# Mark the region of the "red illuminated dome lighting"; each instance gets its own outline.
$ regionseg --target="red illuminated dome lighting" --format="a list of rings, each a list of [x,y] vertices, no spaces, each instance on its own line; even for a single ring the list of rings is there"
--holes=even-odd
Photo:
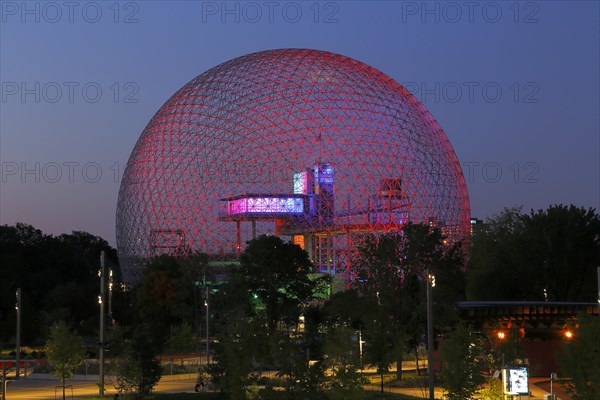
[[[402,86],[383,73],[359,61],[329,52],[301,49],[283,49],[255,53],[230,60],[199,75],[174,94],[158,111],[141,134],[126,166],[119,193],[116,222],[117,246],[125,280],[134,283],[140,280],[145,259],[164,253],[186,255],[199,251],[209,254],[212,260],[236,260],[246,241],[262,234],[275,234],[299,244],[308,251],[317,269],[340,273],[351,279],[346,263],[358,237],[367,233],[399,231],[408,221],[435,224],[453,241],[468,235],[470,214],[468,194],[459,162],[445,133],[424,106]]]

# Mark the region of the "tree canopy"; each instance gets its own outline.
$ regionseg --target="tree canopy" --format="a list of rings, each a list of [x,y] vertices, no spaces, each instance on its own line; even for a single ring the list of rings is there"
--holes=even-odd
[[[238,273],[244,279],[246,287],[255,295],[264,306],[269,332],[274,333],[278,321],[295,322],[299,316],[299,305],[313,299],[317,292],[327,284],[328,279],[322,277],[312,280],[310,276],[312,265],[307,253],[297,245],[287,242],[275,236],[262,235],[256,239],[248,242],[248,245],[240,257],[240,267]]]
[[[57,236],[48,235],[27,224],[18,223],[13,226],[5,225],[0,226],[0,341],[8,341],[14,334],[15,319],[14,306],[16,288],[22,288],[22,343],[43,343],[48,335],[48,327],[61,320],[72,326],[82,334],[92,334],[97,331],[98,321],[97,305],[99,256],[101,250],[105,250],[109,261],[115,266],[117,262],[116,251],[103,239],[85,232],[74,232]],[[114,271],[119,274],[118,268]]]
[[[484,383],[482,372],[484,368],[483,346],[480,342],[480,339],[464,325],[459,324],[442,345],[440,354],[442,367],[441,372],[442,387],[447,391],[447,398],[450,400],[462,400],[471,399],[472,397]]]
[[[532,211],[528,214],[522,214],[520,208],[505,209],[502,213],[490,219],[481,227],[475,230],[472,241],[468,271],[467,295],[470,300],[596,301],[596,266],[600,265],[600,216],[592,209],[586,209],[573,206],[556,205],[544,210]]]
[[[578,326],[574,333],[573,338],[567,343],[558,358],[560,368],[562,373],[566,376],[571,378],[566,384],[569,391],[573,396],[573,400],[579,400],[596,399],[600,398],[600,323],[598,318],[581,314],[578,319]]]
[[[397,360],[398,377],[401,378],[401,362],[404,352],[424,341],[426,307],[425,309],[426,271],[436,276],[438,284],[434,296],[436,300],[434,311],[440,327],[457,319],[454,303],[462,299],[464,291],[463,262],[460,244],[448,244],[439,230],[424,224],[408,224],[401,233],[366,237],[352,263],[357,276],[353,285],[366,302],[373,305],[368,314],[364,316],[366,329],[367,355],[382,373],[386,371],[391,360]]]
[[[47,357],[53,368],[53,374],[61,380],[63,391],[63,399],[65,399],[65,381],[71,377],[77,367],[83,363],[84,355],[85,351],[81,337],[69,329],[67,325],[61,321],[51,327],[49,338],[44,349]]]

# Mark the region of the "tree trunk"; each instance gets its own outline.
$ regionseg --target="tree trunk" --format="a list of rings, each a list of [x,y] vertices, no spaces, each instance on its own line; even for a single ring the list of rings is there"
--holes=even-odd
[[[396,374],[396,378],[399,380],[402,380],[403,378],[402,363],[403,365],[403,353],[402,349],[401,349],[397,358],[396,363],[397,370]]]
[[[385,393],[384,392],[384,376],[383,371],[379,374],[381,374],[381,394]]]
[[[419,361],[418,347],[415,347],[414,350],[415,350],[415,354],[416,366],[417,375],[420,376],[420,372]]]
[[[67,399],[66,398],[65,391],[65,381],[63,378],[62,383],[62,396],[63,400]]]

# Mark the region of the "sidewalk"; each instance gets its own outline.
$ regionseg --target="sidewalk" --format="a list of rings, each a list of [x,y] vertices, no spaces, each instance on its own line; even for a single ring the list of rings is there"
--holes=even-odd
[[[557,399],[562,400],[571,400],[572,398],[570,394],[566,390],[563,384],[559,381],[553,381],[553,393],[557,395]],[[546,378],[534,378],[535,385],[541,390],[542,390],[546,393],[550,393],[550,380]]]

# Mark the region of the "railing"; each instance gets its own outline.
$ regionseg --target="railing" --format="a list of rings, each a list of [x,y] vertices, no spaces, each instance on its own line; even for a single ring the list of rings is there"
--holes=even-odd
[[[203,354],[195,356],[161,356],[159,360],[162,368],[162,377],[176,376],[181,379],[192,379],[196,377],[200,369],[206,366],[210,358]],[[97,359],[85,359],[81,365],[74,371],[74,375],[87,378],[90,377],[98,376],[99,372],[99,363]],[[28,361],[29,368],[22,369],[22,372],[26,371],[39,374],[52,374],[52,368],[47,360]],[[113,374],[113,366],[111,360],[107,359],[105,362],[105,372],[108,376]],[[181,375],[188,375],[182,378]]]

